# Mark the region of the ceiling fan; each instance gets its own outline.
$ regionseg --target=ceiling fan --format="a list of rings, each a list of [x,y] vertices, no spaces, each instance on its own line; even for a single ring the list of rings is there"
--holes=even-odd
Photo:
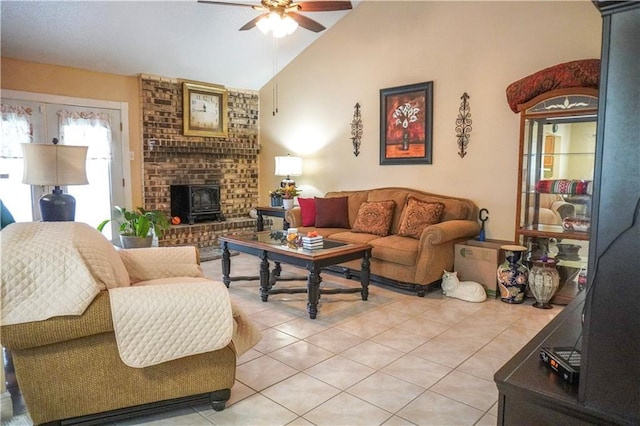
[[[279,36],[274,30],[274,34],[276,37],[292,33],[298,25],[308,30],[315,32],[320,32],[326,29],[322,24],[303,15],[298,12],[315,12],[347,10],[352,9],[351,1],[306,1],[294,2],[291,0],[261,0],[259,5],[253,5],[245,3],[239,3],[219,1],[198,0],[199,3],[249,7],[264,13],[248,22],[238,30],[243,31],[251,29],[257,25],[264,33],[276,27],[267,28],[268,25],[277,25],[276,21],[281,22],[286,27]]]

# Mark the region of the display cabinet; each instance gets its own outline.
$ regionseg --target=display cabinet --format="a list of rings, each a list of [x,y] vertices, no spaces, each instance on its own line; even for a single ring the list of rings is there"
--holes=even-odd
[[[640,249],[640,123],[638,119],[640,75],[640,1],[593,1],[603,15],[599,108],[593,200],[587,290],[582,293],[495,374],[495,381],[499,390],[498,425],[640,425],[640,363],[637,355],[640,350],[640,288],[638,277],[637,259]],[[573,346],[581,350],[580,378],[578,383],[568,383],[540,361],[540,347]]]
[[[529,257],[556,257],[561,278],[561,287],[554,303],[568,303],[577,291],[580,271],[586,267],[588,259],[588,245],[590,226],[590,217],[595,158],[595,149],[598,94],[597,89],[571,88],[549,91],[518,107],[521,118],[518,195],[516,234],[517,240],[529,249]],[[563,290],[565,284],[571,284],[569,288]]]

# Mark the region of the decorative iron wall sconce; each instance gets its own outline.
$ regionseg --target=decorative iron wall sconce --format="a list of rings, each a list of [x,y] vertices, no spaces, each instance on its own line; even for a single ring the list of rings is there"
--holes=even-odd
[[[462,159],[466,154],[466,149],[468,145],[471,131],[472,129],[471,125],[472,123],[469,102],[468,104],[469,95],[465,92],[461,97],[462,101],[459,108],[459,113],[456,122],[457,144],[459,150],[458,154]]]
[[[351,138],[354,150],[353,152],[356,157],[360,154],[360,147],[363,130],[363,126],[361,118],[360,109],[359,103],[355,103],[353,117],[351,124]]]

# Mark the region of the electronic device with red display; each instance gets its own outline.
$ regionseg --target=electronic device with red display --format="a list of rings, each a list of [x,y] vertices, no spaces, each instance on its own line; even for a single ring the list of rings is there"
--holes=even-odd
[[[566,381],[572,384],[577,383],[579,379],[581,356],[581,351],[573,347],[542,347],[540,350],[540,354],[541,360]]]

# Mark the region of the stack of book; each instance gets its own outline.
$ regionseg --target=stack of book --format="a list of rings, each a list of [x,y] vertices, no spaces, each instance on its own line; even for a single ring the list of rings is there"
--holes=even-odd
[[[323,248],[323,238],[322,236],[312,237],[302,236],[303,249],[312,250],[314,250]]]

